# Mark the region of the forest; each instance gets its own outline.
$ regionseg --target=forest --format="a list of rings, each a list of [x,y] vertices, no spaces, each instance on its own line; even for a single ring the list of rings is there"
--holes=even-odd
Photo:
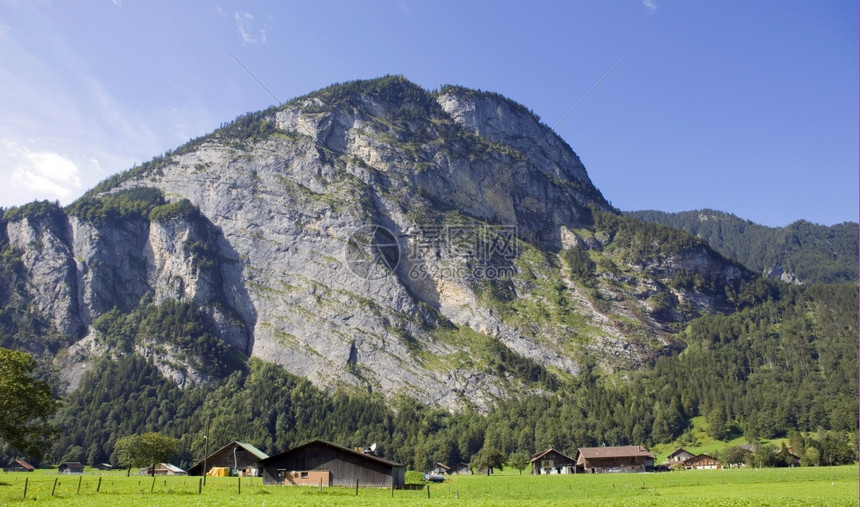
[[[153,430],[179,439],[176,463],[185,467],[201,459],[207,425],[211,442],[222,445],[234,440],[250,442],[270,454],[318,437],[349,446],[377,443],[383,455],[421,471],[434,462],[469,462],[477,453],[493,451],[504,456],[536,452],[551,447],[570,453],[583,446],[632,444],[645,446],[673,441],[689,430],[692,417],[705,416],[709,433],[716,439],[742,435],[748,440],[791,436],[804,448],[814,448],[819,464],[833,464],[856,459],[857,398],[857,285],[782,286],[777,299],[733,314],[705,316],[692,321],[683,334],[687,346],[682,353],[659,359],[653,368],[614,374],[587,373],[577,377],[558,377],[559,387],[552,395],[503,400],[486,415],[473,412],[450,413],[405,397],[394,400],[342,389],[329,394],[277,367],[254,358],[239,358],[228,347],[214,347],[193,308],[186,304],[144,305],[126,316],[112,311],[97,322],[98,340],[107,340],[115,353],[103,358],[86,374],[79,388],[66,397],[53,422],[62,430],[45,459],[50,462],[71,460],[95,463],[116,460],[114,444],[121,437]],[[128,344],[157,334],[193,356],[220,366],[208,370],[209,374],[225,373],[209,385],[181,390],[159,373],[153,362],[129,351]],[[1,450],[5,458],[16,454],[8,445]]]

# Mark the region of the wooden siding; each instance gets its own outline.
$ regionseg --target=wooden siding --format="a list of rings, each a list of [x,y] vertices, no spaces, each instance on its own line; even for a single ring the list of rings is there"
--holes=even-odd
[[[532,467],[531,474],[548,474],[554,469],[556,473],[562,473],[563,468],[567,470],[567,473],[573,473],[576,463],[573,459],[555,450],[550,450],[532,459],[531,463]]]
[[[205,462],[206,470],[203,470],[204,463],[201,461],[187,471],[189,475],[198,476],[202,475],[210,470],[214,467],[224,467],[228,468],[232,471],[238,468],[239,471],[243,471],[249,476],[256,476],[258,468],[259,457],[239,446],[236,447],[235,462],[234,459],[233,450],[234,446],[229,446],[209,456]]]
[[[324,486],[331,486],[331,472],[326,470],[324,471],[290,471],[284,470],[278,472],[283,474],[282,483],[286,485],[313,486],[317,486],[321,484]]]
[[[327,471],[331,473],[331,486],[356,487],[356,479],[360,487],[383,487],[402,486],[405,481],[405,466],[392,464],[371,456],[365,456],[344,448],[321,442],[315,442],[260,461],[263,471],[263,484],[268,485],[277,485],[284,484],[284,479],[279,476],[279,471]]]

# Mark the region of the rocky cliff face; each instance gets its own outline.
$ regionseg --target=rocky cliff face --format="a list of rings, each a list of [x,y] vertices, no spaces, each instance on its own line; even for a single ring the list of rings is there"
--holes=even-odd
[[[676,346],[669,331],[673,323],[720,307],[722,297],[695,288],[674,290],[668,283],[679,270],[733,283],[747,275],[702,246],[639,263],[625,260],[609,236],[593,230],[593,213],[615,213],[593,185],[574,151],[523,107],[496,95],[448,86],[433,94],[397,77],[335,86],[295,100],[285,106],[245,117],[158,160],[106,182],[85,198],[95,201],[141,187],[155,188],[170,202],[190,201],[195,213],[153,219],[154,212],[97,220],[75,211],[57,221],[15,216],[5,225],[7,243],[19,251],[27,282],[24,297],[53,323],[72,353],[63,366],[74,387],[75,374],[106,349],[93,345],[93,320],[114,308],[125,313],[144,301],[182,300],[203,309],[211,331],[238,351],[274,363],[321,386],[342,387],[413,397],[423,402],[452,409],[472,407],[485,411],[495,399],[549,388],[527,372],[536,370],[575,375],[582,367],[636,368]],[[592,281],[583,282],[558,253],[577,248],[599,262]],[[153,354],[180,386],[208,381],[176,363],[176,354]],[[666,311],[665,300],[688,301],[686,312]]]

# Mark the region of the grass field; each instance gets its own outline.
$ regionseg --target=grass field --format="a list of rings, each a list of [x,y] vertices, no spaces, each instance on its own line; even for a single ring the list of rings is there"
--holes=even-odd
[[[622,474],[547,476],[456,476],[441,484],[432,484],[428,490],[397,490],[361,489],[339,488],[291,487],[262,486],[260,478],[209,478],[198,495],[199,477],[127,477],[123,474],[63,476],[44,472],[0,474],[0,505],[87,505],[116,507],[130,505],[160,506],[283,505],[469,505],[483,506],[539,504],[544,505],[758,505],[791,506],[858,505],[858,469],[857,465],[842,467],[681,471],[656,474]],[[23,498],[25,478],[28,482],[26,499]]]

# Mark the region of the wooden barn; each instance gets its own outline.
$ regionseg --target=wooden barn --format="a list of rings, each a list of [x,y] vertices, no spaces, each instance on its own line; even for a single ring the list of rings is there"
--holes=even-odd
[[[534,475],[549,474],[558,474],[575,473],[576,460],[573,459],[553,449],[549,449],[534,456],[531,460],[531,472]]]
[[[593,473],[643,472],[653,470],[655,456],[640,446],[614,446],[612,447],[595,447],[578,449],[577,454],[576,466],[578,472]]]
[[[721,462],[716,458],[710,455],[702,453],[689,458],[683,462],[685,468],[690,469],[722,469],[723,467]]]
[[[170,475],[186,475],[186,471],[174,465],[167,463],[159,463],[155,465],[154,472],[152,466],[141,468],[139,475],[153,475],[157,476]]]
[[[32,472],[36,469],[34,467],[25,461],[21,460],[12,460],[7,466],[3,468],[3,472]]]
[[[83,464],[79,462],[63,462],[58,468],[58,474],[83,474],[85,468]]]
[[[207,473],[214,467],[225,467],[231,469],[231,475],[238,475],[252,477],[260,476],[260,469],[258,463],[269,456],[251,444],[234,441],[218,450],[188,469],[188,475],[195,476],[201,476]]]
[[[357,482],[360,487],[401,487],[405,481],[405,466],[379,457],[320,440],[316,440],[260,461],[263,474],[263,485],[272,485],[306,484],[301,480],[306,479],[308,484],[319,484],[319,478],[311,481],[310,476],[322,472],[323,485],[334,486],[355,487]]]

